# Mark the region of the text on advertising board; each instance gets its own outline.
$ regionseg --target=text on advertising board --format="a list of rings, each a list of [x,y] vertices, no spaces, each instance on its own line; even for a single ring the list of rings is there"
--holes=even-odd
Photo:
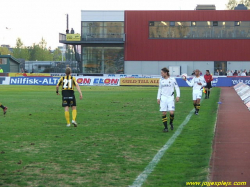
[[[56,85],[57,83],[60,78],[61,77],[52,77],[54,78],[50,77],[11,77],[10,80],[10,84],[13,85]]]

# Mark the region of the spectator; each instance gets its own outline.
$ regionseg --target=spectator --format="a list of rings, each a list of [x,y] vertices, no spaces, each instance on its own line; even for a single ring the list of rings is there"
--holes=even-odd
[[[250,76],[250,71],[249,69],[248,76]]]
[[[195,70],[192,71],[194,72],[190,75],[195,75]],[[249,69],[249,71],[250,71],[250,70]]]
[[[234,71],[233,76],[238,76],[237,70],[235,70],[235,73]]]
[[[246,75],[247,77],[248,75],[248,73],[246,69],[244,71]]]
[[[219,75],[222,76],[223,76],[223,72],[224,71],[220,70]]]
[[[227,76],[232,76],[233,75],[231,71],[229,69],[227,72]]]
[[[66,34],[69,34],[69,29],[66,29]]]
[[[215,73],[216,76],[219,76],[220,74],[218,68]]]
[[[71,28],[71,34],[74,34],[74,30],[75,29]]]
[[[241,76],[246,76],[246,74],[244,70],[241,74]]]
[[[3,73],[3,70],[0,66],[0,73]]]
[[[237,76],[241,76],[241,71],[239,69],[237,74],[239,75]]]

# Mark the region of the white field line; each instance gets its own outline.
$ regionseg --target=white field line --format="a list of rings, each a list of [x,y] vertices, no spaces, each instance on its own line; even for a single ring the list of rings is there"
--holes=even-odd
[[[187,124],[193,114],[195,109],[194,109],[190,111],[190,112],[182,123],[178,128],[174,134],[172,136],[166,143],[158,152],[151,161],[141,174],[137,177],[131,186],[128,187],[141,187],[141,186],[145,181],[149,175],[154,169],[156,165],[157,165],[161,158],[168,149],[174,142],[177,137],[179,136],[182,131],[183,127]]]

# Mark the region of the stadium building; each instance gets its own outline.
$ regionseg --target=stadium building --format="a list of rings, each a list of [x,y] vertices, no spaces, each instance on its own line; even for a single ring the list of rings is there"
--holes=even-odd
[[[82,68],[82,73],[87,74],[134,74],[157,75],[162,67],[168,67],[171,71],[171,75],[179,75],[184,72],[190,74],[197,68],[205,73],[206,68],[215,73],[217,69],[225,72],[228,70],[240,70],[249,69],[250,65],[250,11],[243,7],[238,6],[235,10],[215,10],[215,6],[197,6],[195,10],[166,10],[138,11],[134,10],[116,11],[95,11],[81,10],[81,35],[79,41],[74,41],[65,34],[60,34],[60,42],[66,44],[77,46],[81,45],[81,54],[78,60]]]

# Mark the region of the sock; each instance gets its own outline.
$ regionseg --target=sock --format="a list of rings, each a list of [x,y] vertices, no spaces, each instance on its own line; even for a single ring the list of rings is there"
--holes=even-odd
[[[76,121],[77,111],[78,110],[72,110],[72,120],[75,121]]]
[[[5,108],[0,102],[0,106],[3,110]]]
[[[65,118],[67,122],[67,124],[70,124],[70,118],[69,111],[65,111]]]
[[[197,103],[193,104],[195,109],[196,109],[197,104],[195,104]]]
[[[167,119],[166,115],[163,115],[162,117],[162,121],[165,128],[165,129],[169,128],[167,126]]]
[[[210,91],[208,91],[208,98],[210,94]]]
[[[170,114],[170,124],[172,124],[174,119],[174,114]]]
[[[196,111],[199,112],[200,108],[200,104],[197,104],[196,107]]]

